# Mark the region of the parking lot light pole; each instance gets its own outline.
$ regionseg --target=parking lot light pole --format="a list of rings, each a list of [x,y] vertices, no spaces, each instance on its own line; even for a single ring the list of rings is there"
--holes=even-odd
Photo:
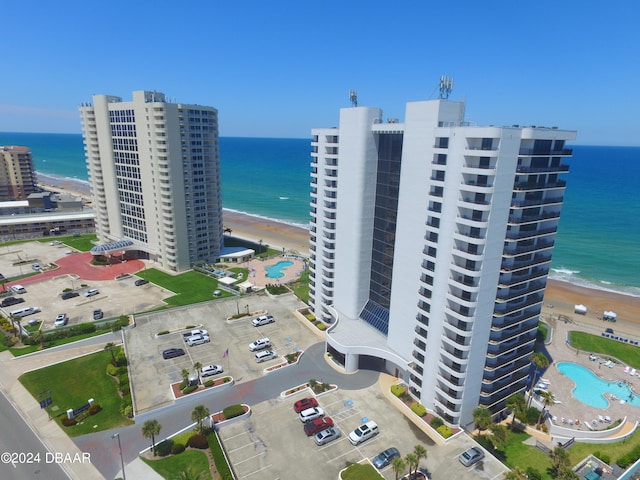
[[[112,440],[113,438],[117,438],[121,462],[122,474],[123,480],[126,480],[126,476],[125,471],[123,456],[121,445],[120,437],[118,431],[111,436]]]

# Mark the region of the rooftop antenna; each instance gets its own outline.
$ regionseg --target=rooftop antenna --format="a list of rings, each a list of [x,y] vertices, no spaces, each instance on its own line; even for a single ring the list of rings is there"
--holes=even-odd
[[[441,76],[439,88],[439,99],[448,99],[451,92],[453,88],[454,81],[453,77]]]
[[[357,107],[358,103],[357,96],[357,92],[353,90],[350,90],[349,93],[349,98],[351,103],[353,107]]]

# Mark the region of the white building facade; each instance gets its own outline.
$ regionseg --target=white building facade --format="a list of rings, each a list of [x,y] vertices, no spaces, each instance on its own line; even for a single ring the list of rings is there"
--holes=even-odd
[[[369,366],[403,377],[421,403],[452,425],[466,426],[472,423],[472,412],[479,404],[500,415],[510,394],[525,390],[565,187],[560,175],[569,171],[564,161],[573,153],[564,144],[575,138],[575,132],[543,127],[470,127],[464,120],[464,103],[442,100],[407,103],[405,122],[383,122],[380,108],[358,107],[341,109],[339,128],[313,129],[311,176],[311,265],[310,306],[318,318],[333,324],[327,334],[327,350],[350,371]]]
[[[164,268],[174,271],[183,271],[200,261],[217,261],[222,247],[223,232],[219,156],[218,111],[212,107],[172,103],[161,92],[134,91],[132,101],[126,102],[119,97],[95,94],[92,104],[83,104],[80,108],[86,157],[96,217],[96,231],[100,242],[105,243],[130,240],[142,255],[157,262]]]

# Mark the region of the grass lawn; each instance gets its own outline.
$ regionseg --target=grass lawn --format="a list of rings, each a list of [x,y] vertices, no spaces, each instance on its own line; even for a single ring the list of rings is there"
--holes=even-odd
[[[120,413],[121,398],[118,393],[115,380],[106,374],[106,366],[112,357],[108,351],[103,351],[23,374],[19,379],[28,391],[37,399],[39,393],[50,390],[53,403],[49,410],[52,416],[60,424],[59,417],[65,413],[67,409],[81,407],[90,397],[102,406],[102,410],[95,415],[87,417],[83,422],[71,427],[61,427],[71,437],[134,423]]]
[[[309,298],[309,280],[310,270],[306,268],[301,274],[299,280],[288,285],[294,292],[294,293],[299,299],[308,304]]]
[[[214,299],[213,292],[219,286],[217,280],[197,272],[191,271],[175,276],[167,274],[155,269],[149,269],[136,273],[137,276],[147,279],[151,282],[176,293],[177,294],[164,300],[169,304],[175,306],[182,306]]]
[[[615,463],[618,458],[630,451],[635,447],[640,444],[640,430],[636,430],[634,434],[623,442],[619,442],[611,444],[597,444],[575,443],[568,451],[571,461],[573,465],[577,464],[580,460],[584,459],[588,455],[597,452],[601,454],[609,455],[612,463]]]
[[[202,473],[202,480],[211,480],[212,478],[207,457],[204,451],[194,450],[189,449],[179,454],[170,456],[156,460],[151,460],[141,457],[143,461],[165,479],[170,480],[178,479],[181,472],[191,470],[195,473]]]
[[[570,345],[582,351],[595,353],[601,355],[614,357],[634,368],[640,368],[640,347],[627,344],[614,340],[609,339],[599,336],[577,331],[570,331]]]
[[[70,343],[92,337],[106,333],[105,331],[90,332],[92,333],[82,334],[66,338],[57,339],[52,341],[45,341],[45,348],[50,348]],[[13,356],[17,357],[35,352],[40,350],[40,345],[39,344],[35,345],[30,345],[22,347],[12,347],[10,350]]]
[[[552,480],[552,477],[545,470],[550,467],[550,463],[548,457],[541,451],[529,445],[523,443],[526,439],[530,437],[527,433],[518,431],[509,430],[508,442],[503,450],[505,456],[504,463],[511,468],[518,466],[524,469],[531,467],[535,469],[541,473],[544,479]]]
[[[38,240],[39,242],[44,243],[49,243],[52,241],[59,241],[70,247],[74,248],[82,252],[87,252],[96,245],[93,243],[97,238],[96,234],[92,233],[93,234],[87,234],[76,236],[48,237],[43,238]]]
[[[350,466],[344,471],[341,474],[341,480],[367,480],[384,479],[376,470],[372,465],[367,463],[368,464],[354,464]]]

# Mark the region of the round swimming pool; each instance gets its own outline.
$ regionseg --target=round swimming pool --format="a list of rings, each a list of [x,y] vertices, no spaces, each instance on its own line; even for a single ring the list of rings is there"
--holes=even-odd
[[[572,392],[573,396],[581,402],[595,408],[605,408],[609,406],[609,400],[603,395],[606,393],[614,395],[617,399],[622,400],[633,406],[640,407],[640,397],[632,392],[627,384],[620,382],[608,382],[603,380],[598,377],[589,369],[579,365],[569,362],[562,362],[557,364],[557,369],[564,375],[570,378],[576,385]]]
[[[281,278],[284,276],[283,270],[295,264],[290,261],[280,261],[274,265],[266,266],[265,269],[266,273],[266,277],[274,279]]]

